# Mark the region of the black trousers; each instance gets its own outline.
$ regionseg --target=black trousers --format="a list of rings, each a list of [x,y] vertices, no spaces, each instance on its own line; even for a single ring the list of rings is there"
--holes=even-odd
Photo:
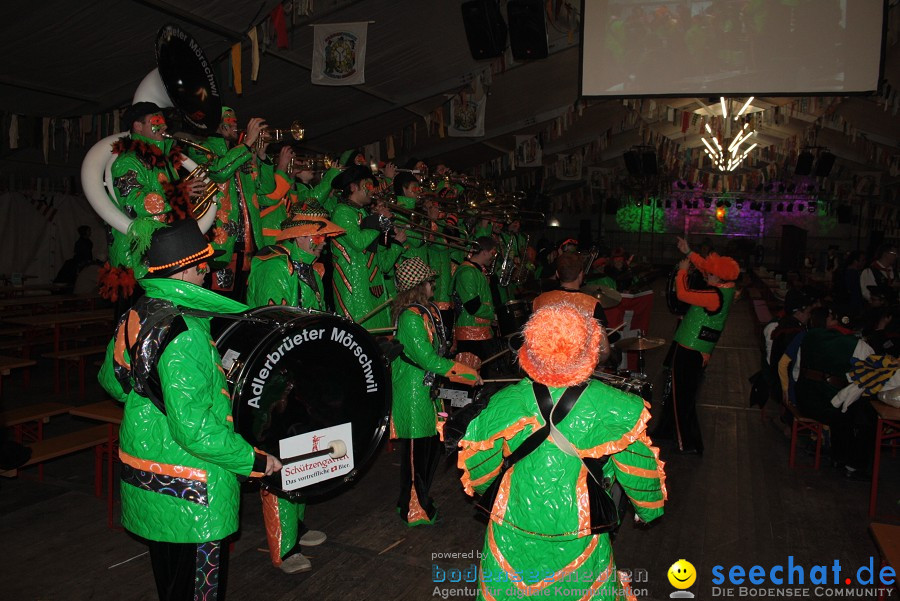
[[[148,541],[150,558],[160,601],[193,601],[198,598],[207,601],[221,601],[224,597],[224,587],[227,564],[228,542],[219,540],[202,543],[172,543],[153,541]]]
[[[679,345],[675,345],[671,360],[672,364],[670,390],[664,402],[661,420],[653,435],[661,439],[674,437],[679,450],[702,453],[704,448],[696,406],[696,399],[704,369],[702,353]]]
[[[811,399],[801,395],[798,398],[798,407],[802,415],[828,425],[831,431],[831,449],[832,459],[840,464],[871,473],[874,453],[873,442],[877,425],[877,413],[865,396],[851,404],[846,413],[831,405],[830,400]]]
[[[400,493],[397,503],[401,518],[408,522],[424,519],[432,520],[438,512],[429,494],[441,455],[441,444],[438,434],[427,438],[397,439],[400,456],[400,472],[401,480]]]

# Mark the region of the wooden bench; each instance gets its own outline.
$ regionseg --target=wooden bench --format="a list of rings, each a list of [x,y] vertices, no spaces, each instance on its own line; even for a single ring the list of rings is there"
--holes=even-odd
[[[0,412],[0,425],[15,428],[15,441],[23,442],[23,434],[29,436],[30,440],[36,441],[42,439],[43,431],[43,423],[48,422],[50,417],[70,412],[71,406],[56,402],[44,402]],[[28,428],[22,428],[34,421],[36,426],[31,434]]]
[[[878,549],[881,559],[881,567],[890,566],[896,571],[900,565],[900,526],[882,523],[872,522],[869,527],[870,533]],[[878,599],[888,598],[885,594],[880,594]],[[873,576],[877,583],[879,570]],[[896,583],[888,588],[896,589]]]
[[[66,434],[55,436],[34,442],[28,445],[32,450],[32,456],[24,466],[40,463],[76,452],[104,445],[108,442],[108,427],[103,424],[77,430]]]
[[[85,367],[87,358],[92,356],[105,354],[108,345],[104,344],[65,350],[48,352],[43,354],[43,357],[53,359],[59,361],[69,361],[77,363],[79,379],[79,399],[85,399]],[[69,389],[68,369],[65,370],[66,390],[67,392]]]
[[[35,365],[36,361],[27,358],[0,356],[0,394],[2,394],[2,378],[9,375],[11,370],[24,367],[26,368]],[[26,377],[26,385],[29,383]]]

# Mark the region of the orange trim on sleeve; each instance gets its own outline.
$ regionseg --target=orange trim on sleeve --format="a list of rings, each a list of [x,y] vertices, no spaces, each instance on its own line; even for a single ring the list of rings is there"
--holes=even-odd
[[[676,295],[678,299],[689,304],[699,306],[711,312],[717,311],[721,305],[721,297],[717,290],[713,289],[709,290],[695,290],[688,287],[688,275],[686,270],[679,270],[675,280],[676,290]]]
[[[616,466],[623,472],[630,475],[646,478],[654,478],[658,477],[659,473],[657,470],[650,470],[633,466],[619,462],[614,455],[612,459]]]
[[[266,195],[267,198],[274,200],[280,200],[289,192],[292,186],[290,182],[280,173],[276,171],[275,176],[276,187],[272,192]]]
[[[651,417],[649,412],[645,407],[642,412],[637,422],[629,432],[616,441],[610,441],[585,450],[578,450],[578,455],[582,458],[600,458],[606,455],[612,455],[623,450],[636,440],[640,439],[646,428],[647,423]]]

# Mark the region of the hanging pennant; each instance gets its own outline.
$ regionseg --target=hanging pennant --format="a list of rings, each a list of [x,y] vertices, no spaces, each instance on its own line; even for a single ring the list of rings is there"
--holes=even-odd
[[[543,158],[541,145],[536,135],[517,135],[515,137],[516,145],[515,154],[517,166],[526,167],[536,167],[541,166]]]
[[[311,77],[311,83],[318,85],[357,85],[365,83],[365,60],[368,22],[314,25],[314,38]]]

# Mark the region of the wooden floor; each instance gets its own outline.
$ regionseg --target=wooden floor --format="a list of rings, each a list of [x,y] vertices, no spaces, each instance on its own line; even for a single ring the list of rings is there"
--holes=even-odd
[[[700,575],[693,590],[699,599],[710,599],[712,566],[785,564],[791,555],[795,565],[831,565],[835,559],[854,569],[878,554],[867,533],[868,483],[847,481],[825,461],[821,471],[788,468],[788,441],[779,420],[762,420],[758,409],[747,409],[748,377],[758,369],[757,335],[747,299],[736,303],[721,341],[706,372],[700,404],[707,453],[702,457],[664,455],[669,495],[665,516],[652,528],[640,531],[626,523],[614,545],[619,568],[632,570],[645,599],[667,599],[671,591],[665,572],[680,557],[692,562]],[[398,458],[383,448],[369,472],[351,489],[332,499],[308,507],[307,524],[328,534],[328,542],[309,551],[313,572],[288,576],[270,566],[257,493],[248,489],[243,496],[241,528],[231,559],[227,595],[229,601],[315,599],[393,599],[472,598],[473,585],[432,582],[434,575],[452,568],[468,568],[482,547],[484,528],[461,489],[454,456],[439,468],[434,493],[444,519],[434,527],[408,529],[392,511],[398,487]],[[35,468],[28,468],[15,480],[0,479],[0,549],[3,559],[0,598],[21,601],[114,601],[157,598],[144,546],[124,532],[107,529],[105,503],[92,495],[92,455],[87,451],[46,464],[44,481],[37,481]],[[48,379],[36,370],[30,391],[22,392],[21,376],[4,382],[4,408],[53,397],[44,390]],[[900,459],[887,457],[882,469],[880,511],[897,510],[900,487],[896,485]],[[671,339],[673,318],[666,313],[664,300],[657,296],[650,334]],[[655,377],[655,409],[662,391],[662,361],[665,349],[647,352],[648,373]],[[71,428],[73,417],[54,418],[48,430]],[[92,383],[86,403],[103,398],[98,385]],[[811,454],[800,453],[801,460],[811,462]],[[459,553],[465,555],[451,560],[445,556]]]

